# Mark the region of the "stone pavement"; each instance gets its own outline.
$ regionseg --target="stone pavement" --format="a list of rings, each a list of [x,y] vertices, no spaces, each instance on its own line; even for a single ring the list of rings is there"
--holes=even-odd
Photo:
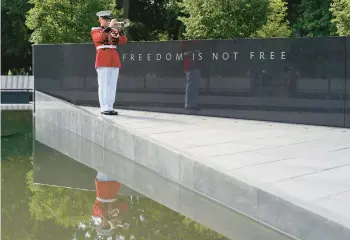
[[[87,139],[136,162],[156,172],[160,175],[208,197],[263,223],[299,239],[322,240],[341,240],[350,239],[350,151],[350,129],[300,125],[208,117],[121,110],[119,116],[100,116],[98,108],[75,106],[38,92],[36,92],[36,115],[63,127]]]
[[[214,168],[231,176],[252,184],[263,189],[267,188],[272,190],[277,196],[294,199],[296,204],[307,205],[310,210],[349,228],[350,227],[350,129],[346,129],[254,121],[193,116],[147,112],[120,110],[120,117],[109,116],[105,117],[128,129],[139,132],[157,141],[171,146],[174,150],[188,154],[197,160],[202,161]],[[86,107],[86,109],[96,114],[100,113],[98,108]]]

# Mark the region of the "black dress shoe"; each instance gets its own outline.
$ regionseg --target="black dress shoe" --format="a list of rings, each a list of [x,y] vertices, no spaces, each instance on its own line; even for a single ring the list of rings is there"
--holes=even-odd
[[[103,115],[112,115],[111,111],[104,111],[100,113]]]
[[[113,110],[110,111],[111,115],[118,115],[118,112]]]
[[[100,113],[103,115],[118,115],[118,112],[117,112],[113,110],[108,110],[110,111],[104,111]]]

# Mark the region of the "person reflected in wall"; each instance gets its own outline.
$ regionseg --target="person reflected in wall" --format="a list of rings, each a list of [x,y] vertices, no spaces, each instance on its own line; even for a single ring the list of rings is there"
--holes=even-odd
[[[288,96],[291,97],[295,97],[297,93],[297,83],[299,76],[300,78],[300,74],[297,70],[293,65],[289,65],[291,66],[288,66],[287,75],[287,86]]]
[[[253,66],[249,68],[246,74],[246,75],[250,80],[250,94],[253,96],[258,96],[260,87],[260,73],[258,68],[255,65],[251,65]]]
[[[186,76],[185,100],[185,109],[190,110],[199,110],[198,103],[198,98],[200,86],[200,82],[201,76],[199,62],[200,55],[200,51],[196,45],[199,41],[191,41],[187,42],[182,42],[183,55],[184,61],[184,72]]]
[[[271,79],[270,74],[266,67],[262,66],[261,68],[260,77],[260,87],[259,96],[260,96],[264,97],[269,95],[269,87],[271,84]]]
[[[96,50],[95,68],[96,68],[98,79],[98,94],[101,112],[104,115],[119,115],[113,108],[114,103],[115,101],[119,71],[121,64],[119,54],[117,48],[118,45],[126,44],[128,41],[127,37],[124,32],[120,27],[116,27],[117,23],[117,19],[112,19],[111,15],[112,11],[99,11],[97,14],[100,27],[93,27],[91,30],[91,34]]]
[[[119,197],[119,192],[121,184],[114,178],[102,172],[98,172],[95,180],[96,194],[96,199],[92,207],[91,215],[95,226],[98,239],[108,239],[108,237],[114,236],[113,230],[118,228],[122,230],[129,227],[127,224],[123,224],[123,215],[128,211],[129,207],[127,201],[122,201]]]

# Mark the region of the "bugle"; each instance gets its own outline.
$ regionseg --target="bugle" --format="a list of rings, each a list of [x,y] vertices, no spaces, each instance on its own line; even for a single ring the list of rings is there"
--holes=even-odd
[[[120,29],[123,28],[128,27],[131,23],[129,19],[125,19],[125,20],[118,22],[117,21],[113,27],[112,25],[112,28],[116,28]]]

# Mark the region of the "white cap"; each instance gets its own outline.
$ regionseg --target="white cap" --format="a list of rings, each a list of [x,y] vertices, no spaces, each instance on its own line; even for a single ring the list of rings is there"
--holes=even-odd
[[[110,18],[112,13],[112,11],[106,10],[102,11],[101,11],[97,13],[96,12],[96,16],[101,17],[105,17]]]

